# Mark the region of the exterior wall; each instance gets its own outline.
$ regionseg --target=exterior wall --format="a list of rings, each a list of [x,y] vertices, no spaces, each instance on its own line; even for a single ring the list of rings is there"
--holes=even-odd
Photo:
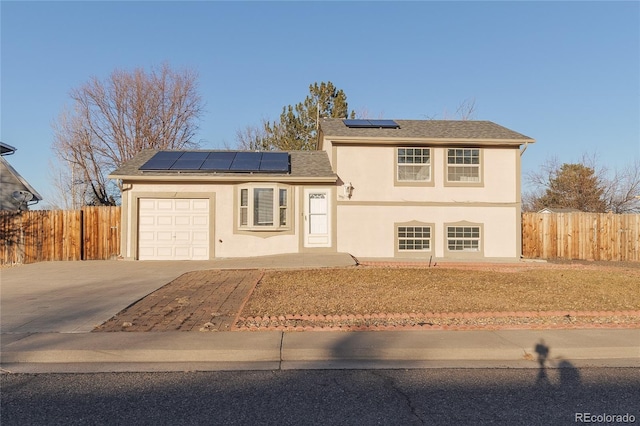
[[[475,202],[494,202],[501,203],[516,202],[518,197],[516,189],[518,172],[517,166],[518,148],[483,148],[481,169],[482,179],[481,186],[445,186],[446,172],[446,147],[432,147],[431,170],[431,185],[412,186],[403,183],[402,186],[395,186],[396,160],[396,146],[337,146],[333,166],[342,181],[353,185],[352,201],[398,201]]]
[[[492,258],[518,258],[520,250],[517,236],[519,211],[516,207],[494,207],[483,205],[458,206],[418,205],[407,206],[399,204],[382,206],[345,204],[340,202],[337,209],[337,230],[338,238],[337,251],[347,252],[357,257],[403,257],[401,253],[396,253],[396,224],[401,223],[419,222],[433,225],[432,234],[432,250],[417,253],[424,258],[461,258],[474,259],[479,257]],[[480,253],[451,253],[446,250],[446,224],[478,224],[482,229]]]
[[[481,163],[481,183],[447,183],[447,149],[456,147],[434,144],[419,145],[415,142],[405,145],[400,142],[383,144],[363,142],[357,145],[335,143],[325,139],[323,145],[339,178],[339,183],[353,187],[350,197],[339,187],[337,193],[337,215],[336,219],[338,240],[337,250],[350,253],[357,257],[413,257],[420,256],[438,258],[519,258],[521,250],[520,223],[520,151],[518,146],[508,147],[480,147]],[[414,184],[396,181],[397,147],[431,148],[431,182]],[[399,252],[397,246],[396,225],[415,222],[432,225],[432,246],[430,251],[410,252]],[[475,224],[482,228],[481,248],[479,253],[448,251],[446,244],[446,224]]]
[[[210,258],[243,257],[299,252],[303,251],[302,242],[303,223],[301,197],[303,187],[296,185],[286,185],[289,189],[289,215],[290,225],[288,230],[268,231],[251,231],[239,230],[237,225],[238,217],[238,187],[249,183],[226,184],[178,183],[157,184],[147,183],[125,183],[122,198],[122,256],[129,259],[137,259],[138,203],[139,198],[208,198],[210,202],[210,225],[209,246]],[[333,187],[328,187],[333,200],[335,192]],[[331,224],[333,236],[335,234],[335,219]],[[335,251],[335,242],[332,247],[323,250]],[[335,212],[335,202],[331,207]],[[265,185],[261,183],[255,186]]]

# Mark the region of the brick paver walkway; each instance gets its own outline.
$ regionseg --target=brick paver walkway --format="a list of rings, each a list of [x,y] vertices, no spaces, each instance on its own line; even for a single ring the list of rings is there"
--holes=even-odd
[[[245,303],[263,274],[258,270],[205,270],[187,273],[147,296],[121,312],[93,331],[226,331],[230,330]]]

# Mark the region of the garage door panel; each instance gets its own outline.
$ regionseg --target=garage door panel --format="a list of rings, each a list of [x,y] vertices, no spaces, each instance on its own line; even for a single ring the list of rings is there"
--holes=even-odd
[[[175,200],[175,210],[179,211],[181,210],[185,211],[184,210],[188,211],[192,210],[192,201],[194,200]]]
[[[139,224],[144,225],[154,225],[155,223],[155,217],[151,216],[143,216],[141,215],[139,219]]]
[[[155,256],[155,252],[154,248],[148,247],[140,247],[139,250],[139,256],[140,258],[145,257]]]
[[[195,232],[192,237],[193,241],[203,242],[208,240],[208,235],[201,233]]]
[[[138,227],[139,238],[138,259],[143,260],[209,260],[209,199],[140,199],[139,204],[139,216]]]
[[[194,211],[207,211],[208,213],[209,207],[208,200],[193,200],[192,207]]]
[[[191,216],[180,215],[176,215],[178,216],[175,216],[175,224],[179,226],[190,225],[191,223]]]
[[[174,235],[174,240],[175,238],[176,243],[187,243],[191,241],[192,239],[192,233],[188,231],[176,231]]]
[[[140,209],[151,209],[155,207],[155,200],[147,199],[140,199],[139,202]]]
[[[158,216],[156,219],[156,224],[160,226],[167,225],[171,225],[173,222],[173,217],[171,216],[161,215],[163,216]]]
[[[159,246],[156,251],[158,256],[162,256],[166,258],[170,258],[173,254],[173,250],[171,246]]]
[[[206,249],[195,247],[193,250],[193,256],[196,257],[200,257],[208,255],[208,251]]]
[[[193,219],[193,224],[197,226],[204,226],[208,225],[208,216],[194,216]]]
[[[156,235],[152,232],[140,232],[139,239],[141,241],[153,241],[154,239],[154,235]]]
[[[190,257],[190,248],[188,247],[176,247],[174,253],[176,257]]]
[[[154,235],[156,235],[156,239],[165,243],[173,240],[173,233],[169,231],[159,231]]]

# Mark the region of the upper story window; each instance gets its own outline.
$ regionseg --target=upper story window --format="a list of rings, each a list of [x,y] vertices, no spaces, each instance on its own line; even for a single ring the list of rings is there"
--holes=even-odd
[[[481,183],[481,162],[480,149],[476,148],[456,148],[447,150],[447,182],[474,183]]]
[[[289,214],[289,189],[273,185],[265,185],[263,186],[253,186],[240,189],[239,205],[238,208],[239,226],[241,229],[266,230],[274,230],[288,228]]]
[[[431,179],[431,148],[397,148],[397,182],[429,182]]]

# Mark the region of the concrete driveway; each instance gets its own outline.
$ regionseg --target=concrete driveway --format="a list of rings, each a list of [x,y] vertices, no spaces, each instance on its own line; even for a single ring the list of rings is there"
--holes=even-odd
[[[309,255],[289,255],[207,261],[91,261],[69,262],[44,262],[3,269],[0,272],[0,333],[42,333],[46,332],[75,333],[88,332],[128,306],[183,274],[192,271],[222,268],[236,269],[251,268],[291,268],[354,265],[353,259],[347,254]]]

